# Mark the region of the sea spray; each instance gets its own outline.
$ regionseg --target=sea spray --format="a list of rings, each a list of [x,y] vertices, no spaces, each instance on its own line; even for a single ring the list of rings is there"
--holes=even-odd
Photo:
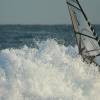
[[[9,49],[1,50],[0,53],[0,100],[99,100],[100,98],[100,94],[99,96],[100,90],[100,78],[98,70],[98,69],[99,68],[94,65],[93,64],[89,65],[82,61],[82,59],[80,55],[78,55],[78,51],[77,46],[74,47],[70,46],[66,47],[63,45],[59,44],[54,40],[48,40],[42,42],[38,44],[37,48],[29,48],[26,46],[20,49]]]

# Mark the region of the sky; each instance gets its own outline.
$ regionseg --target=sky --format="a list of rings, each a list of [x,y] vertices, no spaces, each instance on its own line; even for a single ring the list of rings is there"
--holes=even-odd
[[[71,23],[67,7],[65,0],[0,0],[0,24],[69,24]],[[80,0],[80,2],[88,17],[91,23],[92,22],[94,24],[100,24],[100,13],[99,8],[100,10],[100,0]]]

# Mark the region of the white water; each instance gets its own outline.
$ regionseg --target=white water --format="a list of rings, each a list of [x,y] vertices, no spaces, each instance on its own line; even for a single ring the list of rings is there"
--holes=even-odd
[[[90,66],[83,62],[81,58],[78,54],[78,52],[77,47],[72,47],[70,46],[66,47],[62,45],[58,45],[56,41],[52,40],[48,40],[39,44],[39,49],[33,48],[24,47],[21,49],[10,49],[2,50],[0,53],[0,100],[100,100],[100,78],[97,67],[93,65]]]

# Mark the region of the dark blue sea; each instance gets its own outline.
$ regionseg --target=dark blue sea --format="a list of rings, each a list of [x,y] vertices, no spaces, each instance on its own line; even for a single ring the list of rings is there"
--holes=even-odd
[[[0,25],[0,49],[11,48],[20,48],[25,45],[27,45],[29,47],[34,47],[36,42],[37,41],[41,42],[42,41],[46,41],[48,39],[54,39],[59,43],[64,43],[65,46],[70,45],[75,45],[75,36],[73,32],[72,26],[70,25]],[[98,25],[95,26],[95,30],[100,36],[99,31],[100,33],[100,26]]]
[[[98,67],[93,64],[89,65],[83,61],[81,57],[78,53],[78,48],[75,39],[75,35],[73,32],[72,26],[70,25],[0,25],[0,100],[100,100],[100,74],[98,71]],[[95,25],[94,28],[99,37],[100,35],[100,25]]]
[[[60,41],[64,42],[65,45],[72,44],[74,44],[74,37],[73,39],[74,34],[72,32],[72,28],[71,26],[61,25],[0,25],[0,49],[11,48],[20,48],[25,45],[29,46],[27,47],[35,46],[35,42],[38,41],[46,41],[48,39],[54,39],[58,41],[58,42],[62,42]]]

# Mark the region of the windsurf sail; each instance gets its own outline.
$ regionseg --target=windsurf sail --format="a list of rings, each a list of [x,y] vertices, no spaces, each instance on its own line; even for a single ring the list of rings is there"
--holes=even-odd
[[[100,64],[100,42],[98,37],[97,34],[96,34],[94,29],[88,20],[88,19],[80,4],[78,0],[66,0],[66,4],[67,3],[70,15],[73,27],[77,42],[77,43],[79,50],[79,54],[81,54],[84,60],[85,60],[90,63],[94,62],[98,65],[100,65],[99,62]]]

